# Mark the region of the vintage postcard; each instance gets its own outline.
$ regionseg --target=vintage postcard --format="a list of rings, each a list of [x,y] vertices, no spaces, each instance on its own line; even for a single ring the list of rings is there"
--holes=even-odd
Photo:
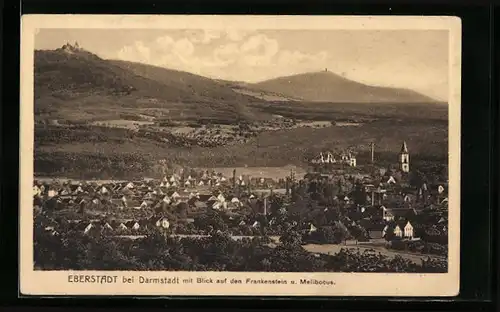
[[[453,296],[459,293],[460,233],[460,165],[461,19],[437,16],[354,16],[26,15],[22,17],[21,59],[20,292],[24,295],[109,295],[202,296],[206,295],[305,296]]]

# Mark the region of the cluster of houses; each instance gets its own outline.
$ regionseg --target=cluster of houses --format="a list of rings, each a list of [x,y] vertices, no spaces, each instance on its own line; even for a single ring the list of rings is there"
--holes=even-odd
[[[227,178],[220,174],[204,172],[196,178],[189,175],[172,174],[160,180],[113,182],[100,183],[96,182],[59,182],[45,183],[35,181],[33,188],[34,209],[44,211],[72,211],[72,220],[67,220],[73,227],[86,233],[96,229],[113,231],[117,233],[137,233],[147,228],[156,227],[169,228],[174,217],[176,223],[193,223],[195,217],[205,214],[209,209],[225,211],[233,215],[232,219],[239,220],[244,216],[267,211],[268,197],[273,191],[265,188],[279,184],[276,180],[265,178],[253,179],[247,176],[238,176],[233,170],[233,178]],[[255,220],[246,220],[245,224],[256,227]],[[92,215],[101,217],[89,221],[86,212]],[[256,188],[253,192],[249,189],[248,184],[253,184]],[[109,215],[117,216],[110,221],[102,221],[102,219],[110,220]],[[53,225],[47,225],[49,231]]]
[[[376,186],[372,184],[364,184],[364,191],[367,193],[366,200],[367,205],[361,205],[357,206],[357,211],[350,215],[357,223],[368,231],[369,237],[373,239],[384,238],[388,236],[406,239],[418,239],[425,235],[425,232],[431,229],[439,235],[447,236],[448,228],[448,204],[447,183],[441,183],[430,186],[424,183],[416,190],[398,182],[393,176],[385,177],[384,181]]]
[[[311,163],[315,165],[320,164],[342,164],[353,167],[356,167],[357,163],[356,162],[356,158],[353,152],[349,151],[344,151],[339,153],[335,153],[330,151],[320,152],[319,155],[311,160]]]
[[[354,190],[354,184],[352,190],[342,194],[338,199],[347,207],[352,207],[344,221],[348,225],[365,229],[370,239],[378,239],[390,236],[405,239],[418,239],[430,232],[436,235],[447,236],[448,228],[448,182],[440,182],[430,185],[424,182],[418,187],[410,186],[408,179],[409,165],[409,154],[407,144],[403,142],[398,159],[398,170],[390,170],[380,167],[376,175],[359,173],[348,176],[361,183],[362,190]],[[336,174],[315,173],[309,174],[309,178],[317,182],[330,183]],[[330,153],[322,153],[316,163],[338,163],[337,159]],[[351,158],[345,153],[340,157],[341,162],[349,162]],[[356,165],[354,160],[350,165]]]
[[[234,170],[232,177],[227,177],[222,174],[206,171],[172,174],[160,180],[150,180],[100,183],[90,182],[41,183],[36,181],[33,187],[34,207],[43,210],[68,210],[85,215],[85,211],[100,212],[108,221],[96,220],[77,222],[78,217],[74,218],[73,226],[85,232],[98,229],[125,233],[138,232],[151,227],[170,228],[175,218],[175,223],[193,223],[195,218],[207,213],[210,209],[224,211],[231,219],[234,226],[259,227],[258,221],[244,217],[259,214],[268,215],[269,196],[273,194],[283,194],[286,198],[291,199],[296,188],[311,183],[319,183],[334,184],[334,177],[338,181],[339,175],[319,173],[307,175],[297,182],[293,173],[288,178],[279,180],[245,175],[237,176]],[[379,174],[359,174],[343,177],[354,181],[348,188],[338,192],[335,200],[345,207],[341,222],[349,228],[357,227],[364,230],[371,239],[394,237],[405,239],[417,239],[430,232],[447,237],[448,194],[446,182],[430,184],[424,182],[416,188],[408,183],[409,158],[406,143],[402,144],[399,170],[394,171],[380,168]],[[295,209],[322,209],[326,214],[327,208],[293,203],[279,209],[282,214],[293,213]],[[345,154],[338,159],[342,162],[352,162],[352,155]],[[327,153],[325,161],[337,160]],[[311,223],[309,231],[316,229],[315,225]],[[117,215],[112,221],[109,215]]]
[[[159,180],[151,180],[98,183],[94,181],[80,182],[75,183],[68,181],[63,183],[55,182],[46,183],[35,181],[33,186],[34,206],[67,207],[77,206],[82,209],[89,208],[98,209],[103,207],[124,209],[129,208],[139,209],[164,207],[169,204],[174,206],[187,204],[200,209],[207,207],[215,209],[238,209],[241,205],[240,196],[247,197],[246,199],[256,199],[266,193],[269,194],[269,190],[274,189],[279,193],[288,183],[285,179],[277,179],[262,177],[252,177],[248,175],[236,176],[236,170],[233,171],[233,176],[229,178],[219,173],[205,171],[199,172],[192,172],[192,174],[174,173]]]
[[[180,181],[173,176],[169,179],[165,178],[160,182],[152,180],[147,182],[121,182],[101,184],[81,182],[77,184],[66,183],[60,184],[40,184],[36,183],[33,187],[34,205],[42,209],[41,205],[50,206],[56,209],[59,205],[65,208],[78,207],[83,210],[87,208],[97,209],[102,208],[135,209],[139,210],[151,208],[155,209],[170,206],[178,206],[187,205],[201,209],[206,208],[231,210],[241,208],[242,204],[240,199],[257,200],[262,197],[258,191],[251,193],[241,191],[240,196],[219,190],[210,187],[211,181],[205,186],[203,180],[195,185],[189,176],[185,181]],[[237,186],[245,186],[245,180],[237,179]],[[223,176],[215,185],[219,186],[225,181]]]

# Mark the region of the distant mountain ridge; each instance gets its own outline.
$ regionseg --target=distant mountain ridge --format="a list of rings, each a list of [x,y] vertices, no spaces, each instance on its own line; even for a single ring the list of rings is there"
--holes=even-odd
[[[36,50],[34,54],[35,106],[35,115],[43,119],[48,118],[74,120],[93,120],[119,117],[120,113],[141,114],[144,109],[155,111],[163,110],[155,117],[175,120],[197,120],[201,119],[214,120],[258,120],[266,115],[246,106],[259,99],[233,91],[232,87],[212,79],[185,72],[138,63],[104,59],[75,45],[67,44],[55,50]]]
[[[141,96],[157,97],[167,101],[178,101],[201,102],[214,99],[223,100],[226,96],[230,101],[233,97],[239,100],[242,96],[234,92],[229,88],[225,88],[219,83],[211,79],[188,73],[137,63],[103,59],[81,48],[66,44],[61,48],[54,50],[35,51],[35,85],[39,91],[51,91],[68,90],[93,93],[122,93],[129,94],[134,93]]]
[[[326,71],[293,75],[266,80],[258,83],[251,84],[252,88],[259,89],[264,91],[278,93],[287,96],[313,102],[348,103],[438,103],[438,101],[415,91],[406,89],[372,86],[353,81],[331,72]]]
[[[96,120],[119,119],[124,116],[149,114],[159,119],[199,121],[203,119],[212,122],[220,121],[235,122],[243,120],[255,121],[269,118],[282,112],[291,116],[303,116],[302,112],[317,113],[324,108],[311,108],[311,102],[327,102],[340,105],[345,109],[347,104],[354,103],[397,104],[404,108],[404,104],[417,103],[430,103],[436,101],[410,90],[373,87],[352,81],[329,72],[317,73],[309,73],[273,79],[255,84],[236,81],[217,80],[182,71],[175,70],[139,63],[104,59],[78,46],[67,43],[56,50],[38,50],[34,51],[35,117],[42,119],[81,120]],[[331,107],[324,112],[338,109]]]

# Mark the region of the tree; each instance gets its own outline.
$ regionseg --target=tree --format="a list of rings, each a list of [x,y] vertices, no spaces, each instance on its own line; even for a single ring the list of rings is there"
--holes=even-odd
[[[290,249],[294,249],[300,247],[302,243],[302,236],[298,231],[294,230],[288,230],[290,231],[286,231],[281,235],[280,240],[284,247]]]
[[[364,189],[362,184],[359,182],[357,182],[354,189],[352,197],[353,197],[353,200],[356,205],[364,205],[366,202],[366,193]]]

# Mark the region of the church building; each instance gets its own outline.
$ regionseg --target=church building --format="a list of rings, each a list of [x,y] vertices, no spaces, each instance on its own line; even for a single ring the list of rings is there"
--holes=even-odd
[[[402,145],[401,150],[399,156],[399,169],[403,172],[408,173],[410,169],[409,164],[409,154],[406,142],[405,140]]]

